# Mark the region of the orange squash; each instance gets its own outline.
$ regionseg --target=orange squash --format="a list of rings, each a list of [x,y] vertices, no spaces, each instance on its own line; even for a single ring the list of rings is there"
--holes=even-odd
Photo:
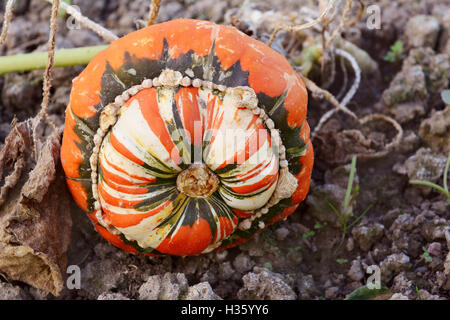
[[[67,111],[61,156],[69,187],[77,204],[89,215],[99,233],[112,244],[130,252],[154,255],[194,255],[230,247],[245,241],[257,232],[294,212],[308,192],[313,162],[313,150],[309,137],[309,127],[306,120],[307,92],[303,83],[284,57],[262,43],[245,35],[234,28],[196,20],[174,20],[142,29],[117,40],[96,56],[74,81]]]

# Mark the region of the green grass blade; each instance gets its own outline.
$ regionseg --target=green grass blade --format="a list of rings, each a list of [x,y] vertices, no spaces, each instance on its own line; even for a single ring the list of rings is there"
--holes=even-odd
[[[449,192],[447,181],[448,177],[448,173],[450,165],[450,153],[449,156],[448,156],[444,171],[443,182],[444,189],[448,192],[447,193]]]
[[[356,171],[356,156],[353,156],[352,159],[351,166],[348,183],[346,192],[344,200],[343,209],[343,214],[345,214],[347,210],[346,210],[351,198],[352,191],[355,173]]]
[[[342,216],[334,205],[328,201],[327,202],[327,203],[329,206],[334,212],[338,217],[342,224],[342,220],[343,216]]]
[[[410,184],[419,185],[430,187],[435,189],[441,192],[447,196],[448,197],[450,197],[450,196],[449,192],[442,187],[434,183],[426,181],[414,180],[409,180]]]
[[[349,228],[357,224],[367,213],[373,206],[373,204],[372,204],[368,206],[365,211],[352,222],[348,227]]]

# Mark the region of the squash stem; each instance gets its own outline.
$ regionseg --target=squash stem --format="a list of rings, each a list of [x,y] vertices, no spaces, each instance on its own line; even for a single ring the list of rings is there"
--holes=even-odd
[[[5,74],[13,72],[20,72],[41,69],[45,69],[48,58],[48,52],[37,52],[31,53],[0,57],[0,74]],[[63,49],[55,51],[55,58],[54,67],[63,67],[81,65],[87,65],[95,55],[109,46],[105,45],[101,45],[99,46],[95,46],[67,49]]]

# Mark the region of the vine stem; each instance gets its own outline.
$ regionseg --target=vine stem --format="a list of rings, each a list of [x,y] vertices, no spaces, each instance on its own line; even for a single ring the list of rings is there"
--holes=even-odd
[[[43,114],[47,116],[47,110],[49,105],[50,97],[50,93],[52,77],[52,71],[54,66],[55,44],[57,25],[58,14],[60,5],[60,0],[54,0],[52,3],[52,8],[50,24],[50,29],[48,45],[49,49],[47,57],[47,61],[43,79],[43,98],[41,106],[40,114]]]
[[[48,57],[48,52],[37,52],[33,53],[0,57],[0,74],[5,74],[13,72],[21,72],[42,69],[46,68]],[[54,67],[63,67],[81,65],[85,65],[89,63],[95,55],[107,48],[109,45],[102,45],[98,46],[94,46],[68,49],[63,49],[55,51],[54,63]]]
[[[43,96],[40,110],[38,114],[34,119],[32,128],[33,150],[34,158],[37,164],[40,155],[39,140],[37,130],[42,120],[46,121],[49,124],[59,138],[60,133],[58,129],[50,118],[47,112],[50,100],[52,81],[52,73],[54,65],[55,45],[56,35],[58,20],[58,14],[60,6],[60,0],[54,0],[52,3],[50,22],[50,28],[48,44],[47,62],[43,77]]]
[[[267,44],[270,47],[272,44],[277,35],[281,30],[285,30],[289,32],[298,32],[302,30],[310,28],[317,24],[321,23],[325,18],[326,20],[329,13],[329,11],[334,7],[336,0],[329,0],[328,4],[324,11],[322,12],[318,18],[310,22],[300,25],[290,25],[278,26],[273,32]]]
[[[13,11],[13,7],[15,3],[15,0],[8,0],[5,7],[5,11],[2,29],[0,36],[0,44],[2,44],[5,42],[7,35],[10,22],[12,17]]]
[[[78,21],[84,26],[90,29],[96,33],[106,41],[111,42],[117,40],[119,37],[107,29],[96,23],[85,16],[79,11],[72,6],[64,2],[61,2],[60,5],[62,9],[63,9],[77,21]],[[54,0],[44,0],[52,4]]]
[[[152,0],[151,4],[147,21],[147,26],[153,25],[156,21],[159,12],[161,0]]]
[[[329,39],[326,40],[325,49],[329,47],[337,37],[337,36],[341,34],[346,22],[348,19],[351,11],[351,7],[353,0],[347,0],[346,3],[343,14],[338,26],[331,35]]]

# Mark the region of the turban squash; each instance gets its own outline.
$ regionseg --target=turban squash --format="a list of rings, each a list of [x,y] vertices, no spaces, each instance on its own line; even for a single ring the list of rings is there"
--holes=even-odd
[[[194,255],[234,246],[245,241],[258,231],[292,213],[308,192],[313,162],[313,152],[306,120],[307,92],[301,80],[284,58],[266,45],[245,35],[232,27],[218,25],[205,21],[181,19],[155,25],[136,31],[113,42],[108,48],[97,55],[74,81],[66,116],[61,156],[68,186],[76,202],[89,216],[98,232],[112,244],[130,252],[152,255]]]

